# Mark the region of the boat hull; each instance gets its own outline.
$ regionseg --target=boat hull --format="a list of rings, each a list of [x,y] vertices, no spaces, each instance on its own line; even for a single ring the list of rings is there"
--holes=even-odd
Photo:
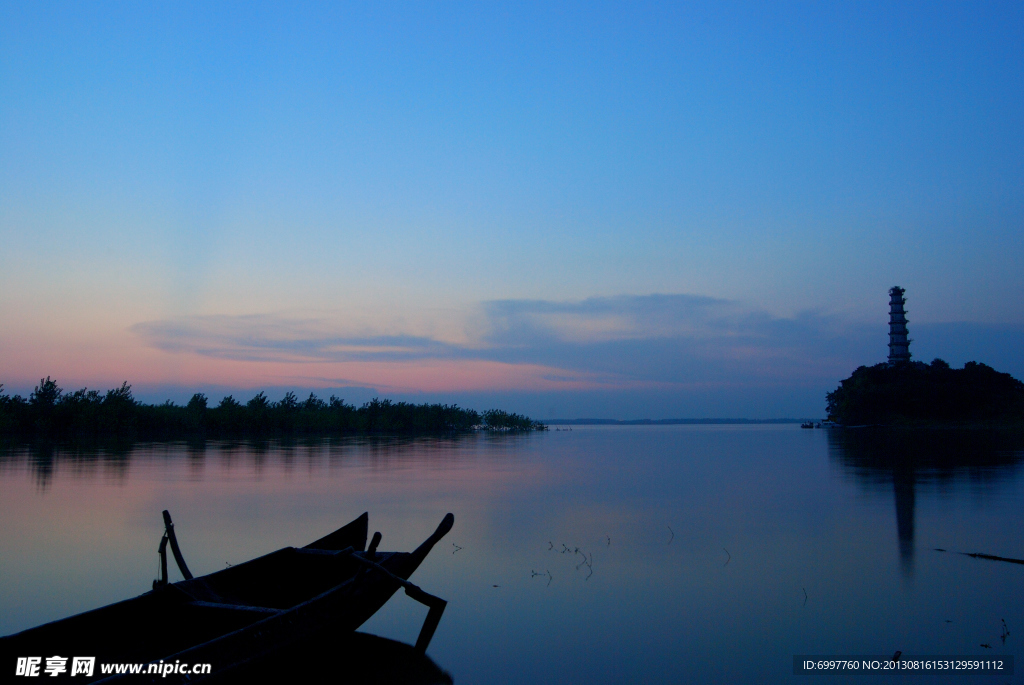
[[[97,665],[92,677],[75,676],[75,682],[175,682],[222,681],[239,667],[272,657],[276,652],[312,639],[326,631],[349,633],[364,623],[401,587],[400,580],[407,579],[451,525],[451,514],[427,541],[414,552],[372,552],[377,568],[366,562],[367,514],[304,548],[286,548],[203,577],[163,586],[141,596],[0,638],[0,652],[11,667],[18,656],[95,656]],[[146,675],[113,675],[101,673],[99,663],[159,664],[159,672]],[[164,673],[162,664],[211,664],[210,675]]]

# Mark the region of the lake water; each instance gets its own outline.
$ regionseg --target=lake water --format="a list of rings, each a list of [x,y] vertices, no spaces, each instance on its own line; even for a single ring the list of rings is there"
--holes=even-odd
[[[352,439],[260,444],[229,443],[137,445],[122,451],[6,448],[0,455],[0,635],[146,592],[156,574],[162,509],[170,509],[186,561],[198,576],[287,545],[302,546],[368,510],[371,530],[383,532],[382,549],[410,550],[425,538],[449,510],[456,524],[411,579],[427,591],[450,600],[428,654],[459,683],[890,682],[1021,682],[1024,629],[1024,566],[967,557],[961,551],[1024,559],[1024,442],[1018,434],[937,432],[883,434],[851,430],[807,430],[786,426],[585,427],[527,435],[473,435],[458,439]],[[905,655],[1014,655],[1017,675],[793,675],[793,655],[891,655],[898,649]],[[399,592],[362,630],[413,643],[426,609]]]

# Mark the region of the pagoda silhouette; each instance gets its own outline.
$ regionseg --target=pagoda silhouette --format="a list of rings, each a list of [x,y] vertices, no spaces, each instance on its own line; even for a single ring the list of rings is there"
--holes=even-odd
[[[910,361],[909,345],[911,341],[908,337],[907,320],[904,306],[906,301],[904,297],[905,290],[897,285],[888,290],[890,295],[889,348],[888,364],[892,365]]]

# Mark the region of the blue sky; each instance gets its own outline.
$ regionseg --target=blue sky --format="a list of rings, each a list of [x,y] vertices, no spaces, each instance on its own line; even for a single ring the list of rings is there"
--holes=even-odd
[[[0,10],[0,379],[8,390],[23,392],[48,373],[68,387],[110,387],[127,378],[142,398],[180,398],[198,387],[239,394],[288,388],[496,405],[530,413],[619,417],[819,415],[825,393],[857,366],[885,359],[887,288],[906,287],[916,358],[977,359],[1022,377],[1024,338],[1024,7],[1018,3],[696,4],[405,4],[179,3],[147,4],[6,2]]]

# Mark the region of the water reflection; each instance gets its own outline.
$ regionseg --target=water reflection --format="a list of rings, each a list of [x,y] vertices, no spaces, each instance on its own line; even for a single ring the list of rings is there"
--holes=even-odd
[[[45,491],[50,487],[58,473],[76,479],[102,477],[115,482],[126,482],[133,461],[186,457],[192,480],[202,480],[208,462],[215,460],[230,470],[238,468],[249,469],[258,480],[269,464],[280,465],[285,473],[290,473],[301,460],[310,463],[323,458],[330,462],[356,457],[373,466],[383,468],[408,461],[453,459],[458,452],[453,448],[481,447],[493,452],[496,447],[510,449],[531,436],[499,434],[461,434],[441,437],[373,436],[318,438],[289,438],[274,440],[175,441],[152,443],[106,442],[44,442],[12,443],[0,442],[0,473],[28,470],[40,491]]]
[[[829,454],[832,460],[864,486],[874,490],[891,488],[894,496],[901,569],[906,578],[913,577],[915,548],[915,506],[917,489],[922,486],[944,486],[966,482],[976,489],[989,490],[1013,476],[1024,462],[1024,433],[1014,431],[946,430],[866,428],[862,429],[831,429],[828,435]]]
[[[0,635],[142,594],[158,574],[159,511],[171,510],[189,567],[203,575],[289,545],[304,544],[367,510],[385,549],[409,549],[447,510],[456,513],[457,527],[416,574],[415,583],[450,602],[429,653],[459,683],[572,681],[592,685],[627,682],[792,682],[792,654],[985,654],[982,644],[1023,659],[1017,638],[1024,621],[1019,566],[924,552],[937,546],[1022,558],[1020,532],[1024,527],[1023,441],[982,435],[896,436],[801,430],[794,426],[599,427],[521,436],[466,436],[455,440],[362,438],[278,442],[142,443],[130,447],[15,446],[0,455]],[[362,631],[406,643],[414,642],[424,618],[421,606],[402,595],[378,612]],[[1004,644],[1000,639],[1003,618],[1014,634]]]
[[[94,477],[99,469],[110,480],[123,481],[127,478],[130,460],[134,447],[133,443],[119,442],[105,443],[101,446],[94,443],[72,443],[58,444],[50,442],[35,442],[18,444],[0,443],[0,473],[28,465],[39,490],[47,490],[59,469],[69,471],[75,478]]]

